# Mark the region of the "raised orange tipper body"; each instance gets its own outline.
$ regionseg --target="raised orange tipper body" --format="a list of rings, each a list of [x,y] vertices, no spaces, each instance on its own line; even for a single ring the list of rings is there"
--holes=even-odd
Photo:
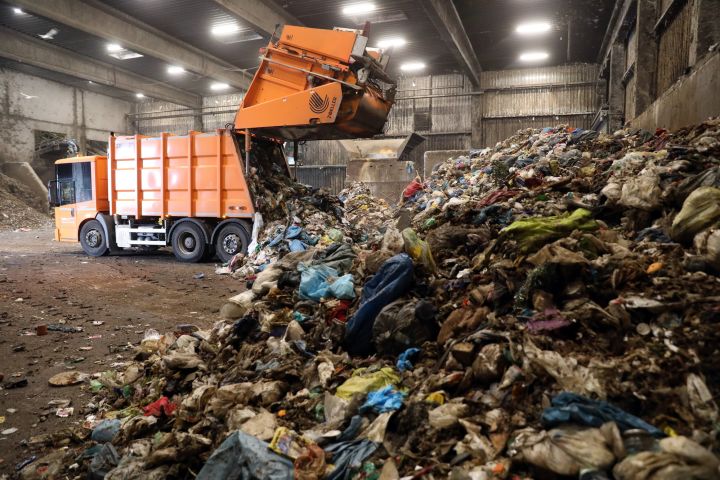
[[[128,248],[156,248],[170,245],[180,261],[195,262],[217,255],[223,262],[247,249],[256,212],[254,199],[245,175],[256,162],[269,162],[288,172],[281,142],[306,140],[364,138],[381,133],[394,100],[395,84],[384,72],[388,59],[382,51],[366,48],[367,38],[361,31],[339,29],[325,30],[286,25],[277,39],[272,39],[261,57],[261,63],[238,111],[234,126],[211,133],[190,132],[186,135],[134,136],[110,136],[107,156],[92,156],[63,159],[56,162],[56,179],[49,184],[50,200],[55,209],[56,224],[55,237],[58,241],[80,242],[87,255],[98,256]]]

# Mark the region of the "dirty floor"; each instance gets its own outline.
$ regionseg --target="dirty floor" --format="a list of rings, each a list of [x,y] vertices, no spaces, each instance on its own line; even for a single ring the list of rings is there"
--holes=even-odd
[[[201,327],[211,325],[215,320],[223,299],[238,292],[241,286],[238,281],[226,276],[215,276],[215,263],[185,264],[177,262],[170,251],[94,258],[85,255],[78,244],[54,243],[52,228],[45,228],[24,232],[0,231],[0,371],[3,377],[0,394],[0,432],[16,428],[16,432],[0,436],[0,474],[13,474],[18,463],[42,452],[23,445],[32,436],[56,432],[83,422],[82,410],[91,397],[87,383],[75,386],[52,387],[47,384],[50,377],[67,369],[89,373],[102,372],[113,363],[129,359],[132,353],[127,344],[138,344],[147,329],[154,328],[160,332],[171,331],[176,325],[190,323]],[[53,413],[41,415],[52,399],[71,399],[74,415],[62,419]],[[82,332],[68,333],[50,331],[44,336],[37,336],[35,327],[39,324],[82,327]],[[4,387],[24,377],[28,386],[10,389]],[[205,278],[195,279],[198,273],[203,273]]]

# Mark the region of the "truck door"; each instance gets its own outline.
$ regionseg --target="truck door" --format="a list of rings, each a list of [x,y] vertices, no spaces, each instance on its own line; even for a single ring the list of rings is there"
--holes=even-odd
[[[91,174],[92,170],[91,161],[83,162],[56,164],[56,180],[49,183],[48,188],[51,203],[55,206],[56,229],[55,236],[57,240],[68,241],[78,241],[78,228],[81,221],[85,219],[83,208],[85,203],[92,200],[92,191]]]

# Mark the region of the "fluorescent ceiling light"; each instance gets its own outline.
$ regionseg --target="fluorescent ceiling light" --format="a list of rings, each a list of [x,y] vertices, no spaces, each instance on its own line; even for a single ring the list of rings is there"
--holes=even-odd
[[[175,75],[185,73],[185,69],[183,67],[177,66],[168,66],[167,71],[170,75],[171,74]]]
[[[551,24],[547,22],[543,21],[537,21],[535,22],[530,22],[519,24],[516,28],[516,33],[523,35],[533,35],[540,34],[548,32],[551,28]]]
[[[123,50],[124,50],[122,46],[118,44],[112,43],[111,44],[107,44],[107,50],[110,52],[119,52]]]
[[[406,39],[397,37],[398,38],[388,38],[378,41],[378,47],[383,49],[391,47],[401,47],[407,44]]]
[[[220,36],[224,36],[231,35],[238,32],[241,28],[235,23],[226,23],[224,24],[220,24],[212,27],[211,32],[213,35]]]
[[[134,95],[138,98],[143,98],[146,96],[142,93],[139,93],[139,92]]]
[[[13,12],[18,15],[21,15],[26,13],[21,9],[16,7],[14,9],[13,7]]]
[[[426,64],[422,62],[409,62],[404,64],[400,65],[400,70],[409,72],[414,71],[418,71],[424,69],[426,66]]]
[[[343,8],[342,13],[346,15],[353,15],[366,13],[374,11],[376,7],[374,3],[365,2],[367,3],[358,3],[349,5]]]
[[[210,85],[210,89],[214,91],[218,91],[227,89],[230,87],[227,83],[215,82]]]
[[[549,58],[549,54],[547,52],[537,51],[527,52],[523,53],[519,56],[520,61],[524,61],[528,62],[545,60],[545,59]]]

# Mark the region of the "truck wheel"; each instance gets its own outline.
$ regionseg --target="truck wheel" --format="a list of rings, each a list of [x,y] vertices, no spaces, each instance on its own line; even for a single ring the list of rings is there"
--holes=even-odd
[[[207,247],[205,243],[205,239],[201,228],[190,222],[184,222],[175,228],[172,235],[172,246],[173,252],[177,259],[183,262],[192,263],[200,262],[204,257]]]
[[[105,255],[108,253],[108,243],[101,224],[96,220],[90,220],[81,227],[79,238],[81,245],[86,254],[92,256],[97,257]]]
[[[224,263],[228,262],[235,254],[242,252],[246,252],[249,244],[249,236],[245,229],[240,225],[235,223],[230,223],[221,228],[216,240],[215,248],[218,258]]]

